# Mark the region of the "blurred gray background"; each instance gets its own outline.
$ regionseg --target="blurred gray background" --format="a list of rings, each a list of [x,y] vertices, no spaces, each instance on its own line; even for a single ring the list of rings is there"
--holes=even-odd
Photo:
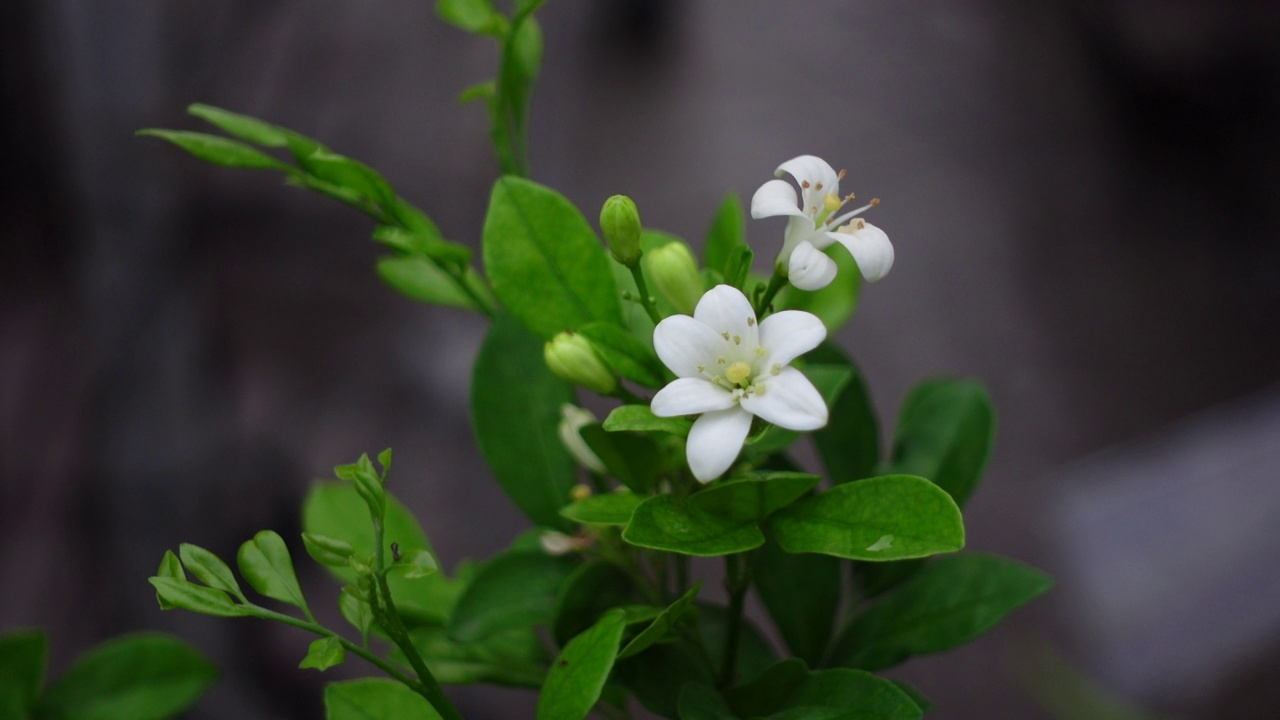
[[[980,377],[991,389],[1000,423],[989,475],[966,512],[970,549],[1006,554],[1054,572],[1060,587],[972,646],[895,671],[935,701],[936,718],[1044,718],[1057,700],[1030,658],[1047,643],[1106,691],[1151,710],[1189,718],[1280,717],[1280,689],[1268,679],[1280,662],[1280,483],[1280,136],[1280,7],[1269,3],[1126,0],[827,2],[552,0],[540,14],[548,48],[532,111],[532,176],[562,191],[590,216],[611,193],[631,194],[648,224],[699,243],[725,191],[747,198],[781,160],[811,152],[849,170],[848,189],[884,200],[871,219],[894,239],[898,263],[885,281],[864,289],[858,316],[839,339],[861,363],[888,428],[911,384],[933,373]],[[486,474],[467,426],[468,369],[485,327],[476,316],[413,304],[377,282],[370,222],[342,207],[257,174],[215,169],[131,132],[143,127],[203,128],[183,111],[194,100],[256,115],[301,131],[378,168],[451,237],[475,245],[495,173],[482,107],[456,105],[456,93],[494,73],[495,49],[437,21],[427,0],[5,0],[0,22],[0,631],[38,624],[51,629],[55,673],[95,642],[128,629],[176,631],[219,660],[226,676],[190,718],[320,718],[320,674],[293,669],[309,638],[265,624],[159,612],[147,582],[164,550],[189,540],[231,557],[241,540],[266,527],[296,538],[298,501],[310,481],[364,451],[396,448],[396,490],[418,513],[446,564],[499,550],[525,523]],[[465,689],[454,694],[469,717],[532,717],[530,693]],[[779,221],[750,221],[748,238],[764,258],[782,239]],[[334,588],[314,572],[303,577],[316,605]]]

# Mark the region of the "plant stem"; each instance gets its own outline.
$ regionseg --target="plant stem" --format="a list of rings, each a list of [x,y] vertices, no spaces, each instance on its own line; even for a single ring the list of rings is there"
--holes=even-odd
[[[735,680],[738,649],[742,626],[745,595],[750,583],[749,571],[746,567],[741,554],[725,555],[726,574],[725,585],[730,597],[728,624],[726,631],[723,660],[720,679],[722,687],[730,687]]]
[[[323,637],[336,637],[345,650],[358,656],[425,697],[424,688],[419,683],[403,673],[393,665],[375,655],[365,647],[355,644],[337,633],[317,624],[280,613],[246,602],[246,607],[250,609],[251,616],[280,622]]]
[[[639,261],[629,268],[636,284],[641,303],[644,308],[651,319],[655,324],[661,322],[662,318],[655,305],[652,298],[649,293]]]
[[[787,277],[781,273],[781,266],[775,266],[774,272],[765,291],[765,292],[756,308],[757,320],[762,320],[776,295],[787,283]]]

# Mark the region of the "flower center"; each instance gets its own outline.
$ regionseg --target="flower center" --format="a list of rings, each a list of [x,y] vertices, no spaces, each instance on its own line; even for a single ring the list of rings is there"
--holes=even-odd
[[[751,375],[751,367],[746,362],[738,361],[730,365],[725,371],[725,377],[731,384],[746,387],[749,382]]]

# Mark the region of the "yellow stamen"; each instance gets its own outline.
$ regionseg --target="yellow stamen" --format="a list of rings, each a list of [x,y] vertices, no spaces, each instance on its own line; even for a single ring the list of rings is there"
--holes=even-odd
[[[728,367],[725,374],[727,379],[732,383],[736,385],[742,385],[750,376],[751,372],[751,368],[746,362],[738,361]]]
[[[840,198],[833,194],[827,194],[824,198],[824,206],[827,211],[832,212],[839,210],[843,203]]]

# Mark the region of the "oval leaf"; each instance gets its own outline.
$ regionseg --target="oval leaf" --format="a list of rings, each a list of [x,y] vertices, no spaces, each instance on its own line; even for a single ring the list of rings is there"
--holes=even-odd
[[[629,521],[635,509],[644,501],[644,497],[631,492],[616,492],[592,496],[580,501],[575,502],[560,510],[563,516],[575,522],[587,524],[625,526]]]
[[[544,684],[538,703],[536,716],[537,720],[583,720],[599,698],[616,658],[625,624],[623,611],[615,610],[602,617],[595,625],[569,641],[552,665]]]
[[[211,588],[224,591],[244,600],[245,598],[229,566],[213,553],[201,547],[187,543],[182,543],[179,552],[183,566],[199,580]]]
[[[314,669],[323,671],[340,664],[345,660],[345,650],[337,636],[332,636],[325,638],[317,639],[310,644],[306,655],[299,665],[299,669]]]
[[[245,614],[242,607],[231,600],[224,591],[198,585],[185,580],[167,577],[153,577],[148,580],[156,588],[158,600],[162,609],[177,608],[208,615],[226,617],[237,617]]]
[[[650,498],[636,508],[622,536],[625,541],[637,546],[697,556],[714,556],[746,551],[759,546],[764,542],[764,537],[754,519],[735,519],[714,514],[698,507],[691,498],[668,495],[661,495]]]
[[[238,566],[242,574],[253,588],[263,595],[300,608],[307,607],[293,567],[290,554],[282,538],[275,531],[263,530],[242,545],[237,556]]]
[[[623,431],[646,431],[663,432],[682,437],[687,437],[693,421],[685,417],[664,418],[655,416],[647,405],[624,405],[614,409],[602,424],[605,430],[610,432]]]
[[[927,477],[952,495],[958,505],[963,505],[978,484],[994,442],[995,420],[993,407],[983,386],[979,382],[944,379],[936,379],[922,383],[915,388],[904,402],[900,415],[894,446],[892,467],[895,471]]]
[[[852,373],[830,405],[830,419],[827,426],[812,433],[814,443],[833,483],[840,484],[872,476],[880,458],[880,439],[878,419],[863,377],[855,364],[835,346],[825,342],[805,357],[810,363],[848,367]]]
[[[511,313],[538,336],[546,340],[567,329],[575,329],[594,321],[621,323],[620,298],[601,243],[581,213],[565,198],[549,188],[514,177],[503,177],[495,183],[483,232],[483,251],[485,270],[492,283],[493,291]]]
[[[945,491],[923,478],[904,475],[889,475],[841,485],[821,494],[798,502],[778,512],[771,522],[781,547],[789,553],[811,552],[858,560],[885,561],[927,556],[961,549],[964,544],[964,529],[959,509]]]

